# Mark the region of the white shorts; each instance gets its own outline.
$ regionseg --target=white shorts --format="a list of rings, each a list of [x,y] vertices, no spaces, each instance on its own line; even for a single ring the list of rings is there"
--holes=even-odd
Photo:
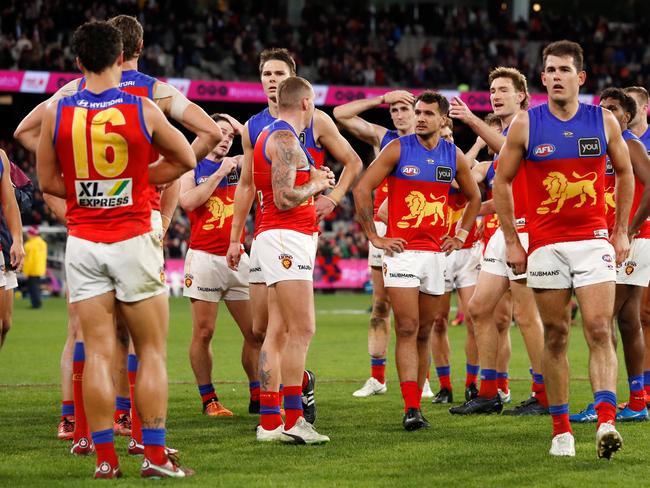
[[[588,240],[549,244],[536,249],[528,256],[528,276],[527,283],[529,287],[540,289],[563,289],[576,288],[611,281],[616,281],[615,256],[614,249],[607,239],[590,239]]]
[[[5,266],[4,256],[1,251],[0,254],[0,270],[3,272],[0,272],[0,287],[6,287],[7,285],[7,275],[8,271],[6,267]]]
[[[249,264],[249,258],[244,252],[241,256],[237,272],[228,268],[226,257],[189,248],[186,255],[184,270],[184,283],[183,296],[200,300],[212,302],[218,302],[223,299],[227,301],[234,300],[249,300],[248,276]]]
[[[152,210],[151,215],[151,223],[152,231],[157,238],[162,242],[164,237],[163,230],[163,225],[161,212],[157,210]],[[160,248],[162,249],[162,243]]]
[[[445,288],[445,293],[450,292],[454,289],[467,288],[475,285],[477,281],[479,272],[481,268],[481,257],[482,247],[480,242],[476,242],[471,248],[461,249],[454,251],[446,257]]]
[[[255,250],[267,287],[281,281],[299,280],[304,281],[313,281],[313,275],[318,237],[318,233],[308,234],[286,229],[271,229],[262,232],[256,237]]]
[[[526,279],[526,274],[515,275],[507,264],[506,255],[506,247],[505,238],[502,230],[500,227],[491,237],[486,247],[481,264],[481,270],[494,275],[506,277],[512,281]],[[517,234],[524,249],[527,250],[529,242],[528,233],[522,232]]]
[[[403,252],[394,254],[392,256],[384,255],[383,260],[383,270],[384,286],[398,288],[419,288],[420,292],[432,295],[443,295],[445,291],[445,279],[446,257],[444,252],[408,250]]]
[[[18,287],[17,275],[15,271],[11,270],[9,270],[5,268],[3,275],[4,275],[5,283],[5,289],[10,290],[10,289],[14,289]]]
[[[368,243],[368,263],[369,267],[382,268],[382,258],[384,254],[384,251],[375,247],[369,240]],[[387,227],[383,222],[379,221],[374,221],[375,227],[378,236],[382,237],[386,235]]]
[[[633,285],[634,286],[647,287],[650,280],[650,239],[644,238],[634,238],[631,243],[629,256],[621,266],[617,267],[616,280],[617,284]]]
[[[250,254],[249,261],[249,269],[248,282],[251,284],[266,284],[262,270],[262,268],[259,262],[257,250],[257,239],[254,239],[251,244]]]
[[[153,231],[117,243],[97,243],[68,235],[65,257],[65,266],[68,284],[70,302],[72,303],[91,298],[115,290],[117,300],[125,302],[134,302],[143,300],[166,292],[163,256],[160,240]]]

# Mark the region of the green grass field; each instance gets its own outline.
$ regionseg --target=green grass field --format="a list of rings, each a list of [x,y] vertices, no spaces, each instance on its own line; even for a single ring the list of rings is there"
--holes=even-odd
[[[248,397],[247,382],[239,361],[241,342],[240,334],[224,308],[214,341],[215,381],[222,402],[236,413],[234,418],[209,418],[201,415],[200,401],[187,356],[191,328],[189,306],[183,299],[172,299],[169,347],[170,396],[167,444],[180,449],[183,463],[198,470],[194,479],[162,481],[190,486],[482,486],[644,486],[650,474],[648,464],[649,424],[618,425],[625,441],[624,448],[611,462],[596,459],[594,425],[575,427],[577,458],[558,460],[547,455],[551,431],[550,418],[513,418],[490,416],[464,418],[452,417],[445,407],[423,402],[423,412],[433,426],[430,430],[407,433],[401,427],[402,403],[391,349],[388,371],[388,395],[355,400],[350,394],[370,375],[366,345],[367,309],[370,298],[366,295],[337,294],[317,296],[317,330],[307,365],[317,373],[318,430],[332,437],[331,443],[324,446],[259,445],[255,440],[256,417],[247,414]],[[0,486],[79,486],[91,482],[94,458],[74,458],[68,453],[69,443],[55,439],[60,409],[59,358],[66,331],[65,303],[59,299],[46,300],[42,311],[29,310],[27,301],[17,300],[13,328],[0,355]],[[592,398],[587,376],[587,353],[580,326],[572,329],[571,360],[573,372],[571,410],[581,409]],[[529,389],[528,364],[519,331],[512,328],[513,355],[510,372],[514,403],[526,398]],[[464,377],[463,326],[450,329],[452,348],[452,377],[458,401],[463,395]],[[127,437],[116,440],[124,476],[118,486],[140,485],[139,470],[140,459],[125,456]],[[619,399],[628,396],[625,372],[619,372]]]

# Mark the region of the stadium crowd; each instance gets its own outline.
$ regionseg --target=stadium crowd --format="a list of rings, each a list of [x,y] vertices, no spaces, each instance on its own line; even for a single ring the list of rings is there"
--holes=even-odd
[[[36,2],[20,2],[13,0],[3,7],[0,29],[0,64],[2,68],[63,71],[76,71],[70,47],[70,34],[77,25],[90,19],[103,19],[121,12],[137,16],[145,27],[146,48],[140,59],[140,69],[155,76],[257,81],[257,54],[266,47],[285,45],[295,56],[302,75],[316,83],[453,88],[487,89],[483,73],[492,66],[517,65],[530,81],[533,89],[542,90],[538,74],[541,70],[540,46],[545,42],[562,38],[569,31],[585,50],[585,59],[591,74],[584,91],[594,93],[610,85],[648,85],[650,81],[649,33],[643,18],[631,23],[615,22],[615,11],[607,21],[595,13],[586,12],[578,19],[569,18],[560,11],[544,11],[532,14],[528,22],[511,20],[509,12],[478,7],[400,4],[377,8],[359,3],[335,1],[325,3],[308,1],[293,24],[276,4],[245,1],[194,2],[193,6],[167,0],[140,2],[123,0],[112,4],[88,0],[73,3],[51,0]]]

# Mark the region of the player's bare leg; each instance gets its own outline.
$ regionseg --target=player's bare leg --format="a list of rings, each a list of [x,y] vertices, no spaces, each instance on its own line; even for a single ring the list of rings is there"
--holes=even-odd
[[[498,337],[497,371],[505,372],[509,372],[509,366],[512,350],[510,333],[512,321],[513,309],[511,292],[509,290],[500,300],[494,312],[494,316]],[[511,395],[508,387],[508,392],[502,390],[501,397],[502,403],[509,403]]]
[[[352,394],[356,397],[365,397],[386,392],[385,375],[386,360],[390,333],[390,302],[384,284],[381,268],[371,267],[371,278],[373,287],[372,308],[368,331],[368,351],[371,358],[371,376],[361,388]]]
[[[419,340],[420,316],[420,295],[419,288],[400,288],[390,287],[388,293],[394,310],[396,342],[395,349],[396,364],[404,405],[405,414],[403,424],[408,431],[430,426],[421,414],[421,391],[420,387],[424,382],[429,365],[430,338],[428,334],[421,336],[427,338],[427,342],[423,343]],[[422,360],[420,354],[424,354],[426,359]],[[436,310],[430,310],[434,315]],[[433,314],[430,319],[433,324]]]
[[[501,298],[509,290],[509,281],[506,277],[496,275],[483,271],[479,273],[474,293],[470,301],[468,310],[474,324],[474,331],[478,348],[481,371],[481,382],[478,396],[458,407],[451,407],[450,412],[454,414],[465,414],[501,412],[502,404],[498,394],[497,379],[498,335],[494,315],[494,311]]]
[[[76,307],[68,303],[68,321],[67,336],[60,359],[61,379],[61,388],[62,410],[61,421],[58,427],[58,438],[62,440],[71,440],[74,438],[76,410],[74,398],[73,377],[73,353],[76,341],[83,344],[83,340],[78,316],[76,313]],[[87,429],[80,437],[88,438],[88,434]],[[81,424],[86,425],[85,414]],[[83,413],[83,405],[81,409]]]
[[[617,320],[622,342],[630,392],[629,400],[625,408],[617,414],[617,421],[641,421],[649,419],[645,402],[645,396],[642,388],[643,382],[643,369],[645,349],[644,339],[641,326],[640,310],[644,287],[621,284],[617,284],[614,314]]]
[[[650,322],[650,288],[646,287],[643,291],[640,308],[640,317],[644,339],[645,348],[644,361],[644,385],[646,400],[646,405],[650,400]]]
[[[434,364],[439,382],[439,390],[433,399],[433,403],[453,403],[452,387],[450,377],[450,347],[448,335],[448,322],[450,310],[451,296],[451,292],[447,292],[439,298],[439,302],[438,309],[433,318],[433,326],[431,336],[431,350]]]
[[[225,302],[230,313],[240,329],[244,340],[241,359],[243,367],[249,380],[250,399],[249,406],[249,413],[259,413],[259,356],[264,338],[262,335],[254,333],[253,324],[253,314],[249,300],[230,300]]]
[[[0,326],[0,350],[5,342],[8,333],[11,328],[14,304],[14,289],[10,289],[4,288],[0,293],[0,299],[2,302],[0,310],[2,310],[2,314]]]
[[[115,434],[125,436],[131,436],[131,430],[129,385],[127,365],[128,359],[130,340],[126,325],[119,315],[116,317],[117,335],[117,344],[114,365],[113,379],[116,391],[116,405],[114,419],[114,428]]]
[[[479,359],[478,348],[476,340],[474,323],[469,313],[466,313],[464,321],[466,328],[465,348],[466,362],[465,401],[475,398],[478,394],[477,379],[479,368]],[[458,302],[462,304],[463,310],[467,310],[470,301],[476,287],[473,286],[458,289]],[[501,363],[497,363],[497,368],[500,372],[505,370],[498,369]]]
[[[233,416],[232,412],[222,406],[215,391],[212,380],[213,358],[211,345],[216,323],[218,311],[218,302],[214,302],[190,298],[190,302],[193,326],[192,331],[192,336],[189,351],[190,361],[201,396],[203,413],[210,416]]]

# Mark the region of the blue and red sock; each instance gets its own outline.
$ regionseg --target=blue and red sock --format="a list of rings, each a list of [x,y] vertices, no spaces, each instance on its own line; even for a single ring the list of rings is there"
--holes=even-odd
[[[507,394],[509,390],[509,376],[508,372],[497,372],[497,389],[499,389],[505,394]]]
[[[643,410],[646,406],[645,402],[644,381],[644,377],[645,376],[641,375],[634,376],[628,377],[628,381],[630,392],[628,407],[632,410],[637,412]]]
[[[416,381],[408,381],[400,383],[400,387],[404,402],[405,406],[404,409],[405,413],[408,409],[413,408],[420,409],[421,403],[421,397],[422,391],[420,390]]]
[[[452,387],[450,379],[450,365],[444,365],[436,368],[436,373],[438,377],[439,381],[440,388],[442,389],[444,388],[450,391],[452,390]]]
[[[650,371],[644,371],[643,375],[644,381],[644,386],[645,394],[649,396],[650,396]]]
[[[617,410],[616,393],[608,390],[602,390],[594,393],[594,407],[598,415],[598,427],[603,423],[609,423],[613,424],[615,421]]]
[[[83,374],[85,362],[85,350],[83,342],[76,342],[73,355],[73,373],[72,378],[75,415],[75,428],[73,440],[75,444],[82,438],[88,438],[89,434],[83,399]]]
[[[481,379],[479,391],[479,396],[483,398],[493,398],[498,394],[497,387],[497,371],[493,369],[481,369]]]
[[[372,377],[376,379],[379,383],[384,384],[385,382],[385,378],[386,358],[379,358],[371,357],[371,373]]]
[[[114,437],[113,428],[90,433],[94,444],[97,455],[96,465],[98,466],[104,462],[108,462],[112,467],[116,467],[118,464],[118,460],[114,445]]]
[[[130,398],[126,397],[116,396],[116,404],[114,418],[116,421],[121,415],[126,414],[130,414],[131,404]]]
[[[264,430],[274,430],[283,423],[280,413],[280,403],[279,392],[265,391],[260,391],[260,424]]]
[[[299,418],[303,416],[302,399],[302,385],[296,386],[285,386],[284,389],[285,430],[291,429]]]
[[[254,382],[249,382],[250,401],[257,402],[259,402],[260,394],[260,382],[258,381],[252,381]]]
[[[549,405],[545,387],[543,375],[537,373],[533,373],[533,381],[532,390],[535,397],[541,405],[545,407],[549,407]]]
[[[569,420],[569,404],[562,404],[560,405],[553,405],[549,406],[549,412],[552,416],[553,428],[553,436],[554,436],[568,432],[568,433],[572,433],[571,426]]]
[[[214,386],[211,383],[203,385],[198,385],[199,392],[201,396],[202,402],[204,406],[213,401],[218,401],[218,398],[215,392]]]
[[[70,417],[74,417],[75,412],[74,407],[74,401],[72,400],[65,400],[67,401],[62,401],[61,406],[61,417],[62,421],[65,418]]]
[[[477,379],[480,369],[479,365],[473,365],[469,363],[466,363],[466,378],[465,387],[469,387],[472,384],[477,384]]]
[[[166,428],[157,428],[153,429],[149,428],[143,428],[142,433],[144,449],[144,457],[154,464],[159,465],[164,465],[167,461],[167,455],[165,451],[166,439]]]

